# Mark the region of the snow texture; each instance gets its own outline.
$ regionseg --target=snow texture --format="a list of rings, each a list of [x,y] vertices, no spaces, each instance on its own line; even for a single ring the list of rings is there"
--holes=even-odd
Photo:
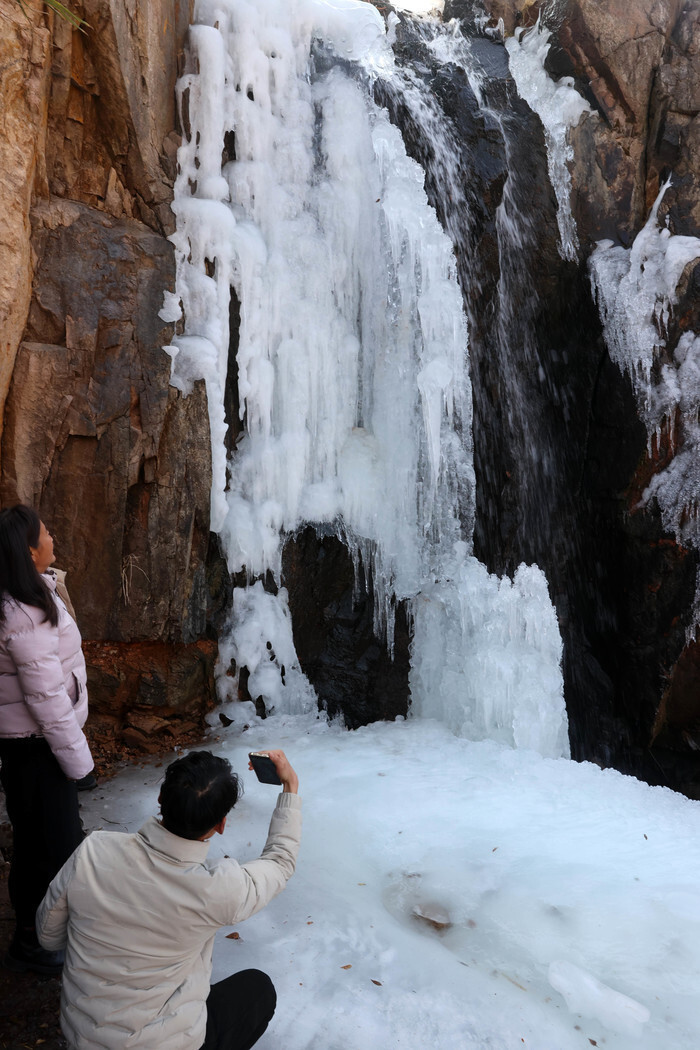
[[[239,939],[218,935],[214,953],[214,980],[248,966],[269,972],[278,990],[278,1011],[258,1050],[349,1050],[361,1047],[371,1050],[514,1050],[522,1046],[538,1050],[697,1050],[700,1040],[697,990],[700,977],[700,905],[696,886],[700,857],[700,805],[663,788],[655,788],[591,764],[541,758],[536,752],[457,738],[436,720],[415,718],[348,731],[313,714],[257,719],[251,704],[230,703],[223,708],[235,722],[223,732],[215,711],[209,748],[228,757],[245,778],[245,794],[229,818],[224,836],[213,838],[209,857],[230,855],[246,861],[260,854],[276,793],[247,772],[247,751],[282,745],[298,771],[304,804],[304,832],[298,869],[284,893],[258,915],[238,927]],[[82,803],[87,828],[133,830],[157,810],[158,785],[164,770],[151,764],[126,770]]]

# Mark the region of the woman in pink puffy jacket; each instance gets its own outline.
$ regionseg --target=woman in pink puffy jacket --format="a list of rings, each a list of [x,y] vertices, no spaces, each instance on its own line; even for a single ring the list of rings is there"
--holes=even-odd
[[[83,838],[79,813],[76,783],[91,773],[94,763],[82,728],[87,716],[86,671],[79,630],[56,591],[56,577],[50,569],[54,559],[52,538],[34,510],[20,505],[0,511],[0,777],[13,830],[13,854],[9,878],[9,891],[16,918],[15,933],[3,963],[10,968],[49,974],[61,972],[62,953],[43,950],[38,943],[34,926],[36,910],[51,880]]]

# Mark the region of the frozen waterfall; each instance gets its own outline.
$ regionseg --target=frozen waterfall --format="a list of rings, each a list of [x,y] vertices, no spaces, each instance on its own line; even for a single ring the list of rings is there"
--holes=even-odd
[[[477,739],[491,737],[552,756],[568,754],[559,630],[544,576],[536,566],[522,566],[512,581],[491,576],[471,554],[474,501],[468,335],[452,246],[425,195],[423,169],[407,155],[400,133],[372,95],[376,78],[394,82],[394,62],[382,18],[372,6],[352,0],[302,0],[292,5],[276,0],[198,0],[190,38],[189,70],[178,85],[184,136],[175,191],[177,287],[164,306],[163,318],[182,318],[171,348],[173,383],[186,395],[197,378],[206,380],[213,447],[212,527],[223,539],[231,572],[246,571],[250,585],[235,592],[230,634],[220,642],[221,668],[247,666],[252,687],[282,711],[308,710],[316,700],[296,661],[284,587],[271,596],[260,581],[269,572],[279,581],[284,540],[308,524],[332,529],[347,546],[358,571],[372,576],[376,630],[391,650],[395,603],[409,600],[414,630],[410,683],[413,713],[440,718],[456,733]],[[228,375],[230,289],[241,305],[236,377],[244,431],[232,455],[226,458],[224,398]],[[231,695],[232,681],[221,673],[222,700]]]

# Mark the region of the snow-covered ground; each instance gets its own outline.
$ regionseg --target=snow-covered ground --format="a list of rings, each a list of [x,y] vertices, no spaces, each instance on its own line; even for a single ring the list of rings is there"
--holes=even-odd
[[[243,861],[259,855],[277,792],[247,772],[247,751],[277,745],[285,749],[299,772],[304,805],[304,836],[297,872],[284,893],[257,916],[240,926],[238,940],[219,934],[214,957],[214,980],[247,966],[261,967],[273,977],[279,996],[277,1013],[259,1048],[293,1050],[516,1050],[587,1050],[592,1044],[612,1050],[696,1050],[700,1043],[700,1015],[696,1007],[700,982],[700,806],[666,789],[653,788],[615,772],[499,745],[456,738],[436,720],[411,718],[349,732],[314,715],[256,717],[251,704],[227,704],[235,723],[212,731],[206,746],[228,757],[244,779],[246,793],[230,817],[224,837],[214,839],[209,856],[234,855]],[[157,810],[156,798],[164,764],[128,768],[82,801],[85,827],[132,831]]]

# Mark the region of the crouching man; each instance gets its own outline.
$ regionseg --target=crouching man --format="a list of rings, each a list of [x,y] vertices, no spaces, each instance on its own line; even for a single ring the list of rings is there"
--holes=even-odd
[[[37,913],[37,930],[41,945],[50,950],[66,949],[61,1001],[61,1027],[71,1050],[247,1050],[262,1036],[274,1011],[277,996],[269,977],[257,970],[242,971],[210,987],[214,936],[219,927],[238,923],[260,910],[282,889],[294,871],[301,833],[301,801],[297,795],[298,779],[282,750],[269,752],[282,783],[263,852],[257,860],[242,864],[228,858],[207,863],[208,840],[225,829],[227,815],[239,798],[239,782],[227,760],[205,751],[192,752],[168,766],[160,794],[161,821],[151,817],[136,834],[95,831],[82,843],[53,880]]]

